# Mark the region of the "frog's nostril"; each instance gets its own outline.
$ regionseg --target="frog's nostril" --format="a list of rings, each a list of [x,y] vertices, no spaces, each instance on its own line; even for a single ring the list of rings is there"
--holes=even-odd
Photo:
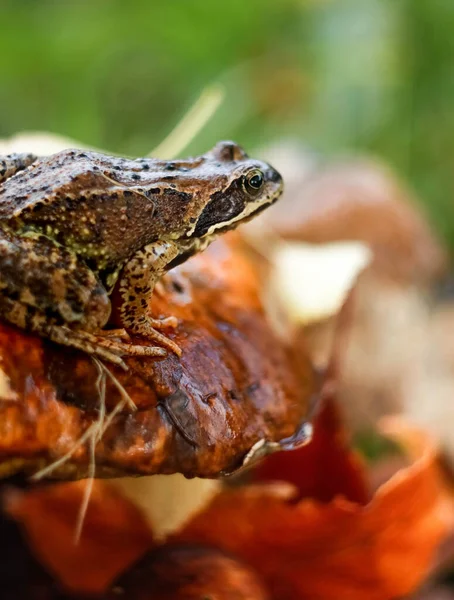
[[[275,183],[282,183],[282,178],[280,174],[275,170],[273,168],[269,168],[267,171],[266,176],[267,181],[269,181]]]

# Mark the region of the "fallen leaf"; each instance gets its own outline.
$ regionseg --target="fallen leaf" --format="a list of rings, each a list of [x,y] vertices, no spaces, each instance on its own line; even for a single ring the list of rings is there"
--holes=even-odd
[[[252,476],[255,482],[278,481],[290,482],[298,489],[298,498],[310,498],[324,502],[328,502],[341,495],[351,501],[366,505],[370,497],[367,474],[362,459],[351,447],[348,436],[342,427],[339,410],[332,398],[328,398],[314,422],[314,431],[311,443],[290,453],[277,453],[266,458],[254,469]]]
[[[83,501],[85,481],[51,485],[26,492],[14,491],[7,496],[7,511],[22,525],[31,548],[35,555],[54,577],[70,590],[95,593],[104,591],[118,573],[130,565],[154,544],[152,534],[145,519],[139,510],[111,487],[97,480],[93,487],[80,539],[77,543],[75,537],[79,511]]]
[[[386,423],[387,433],[407,448],[414,462],[397,473],[379,489],[369,503],[363,506],[339,496],[327,504],[306,498],[297,503],[286,500],[264,487],[238,489],[221,493],[205,511],[186,526],[182,532],[174,537],[174,541],[189,541],[213,545],[244,560],[260,573],[276,598],[323,600],[346,598],[350,600],[390,600],[414,591],[428,574],[437,549],[453,523],[453,507],[437,466],[435,448],[423,434],[398,421]]]
[[[219,493],[212,502],[169,540],[171,545],[157,546],[129,570],[128,565],[153,543],[147,527],[126,498],[120,498],[111,486],[97,482],[94,500],[90,505],[80,549],[71,545],[82,492],[81,483],[58,485],[27,493],[9,502],[10,512],[22,523],[35,553],[66,587],[87,592],[100,591],[109,584],[113,595],[118,586],[128,592],[130,598],[147,598],[146,592],[160,581],[165,591],[172,582],[168,576],[174,545],[207,546],[214,549],[201,560],[192,561],[191,553],[177,553],[174,583],[181,577],[179,592],[184,592],[184,573],[193,572],[194,588],[188,587],[191,592],[204,582],[212,592],[219,593],[237,571],[237,563],[270,590],[272,596],[282,600],[300,598],[327,600],[338,598],[384,600],[400,597],[413,591],[424,581],[432,566],[438,549],[454,523],[452,501],[438,468],[436,449],[423,433],[398,420],[387,420],[382,430],[406,451],[411,464],[396,473],[380,487],[365,506],[339,495],[326,502],[308,498],[297,501],[292,486],[267,484],[247,486]],[[336,414],[331,408],[325,415],[336,437]],[[211,579],[201,577],[212,560],[221,567],[211,571]],[[217,560],[218,552],[227,554],[236,564]],[[292,453],[284,453],[283,458],[293,457]],[[328,479],[331,475],[328,469],[323,472]]]
[[[0,595],[3,600],[57,600],[54,582],[50,574],[46,572],[44,568],[33,554],[27,543],[18,523],[8,516],[5,512],[0,511]],[[2,495],[7,485],[0,484],[0,490]],[[58,600],[64,600],[59,596]]]

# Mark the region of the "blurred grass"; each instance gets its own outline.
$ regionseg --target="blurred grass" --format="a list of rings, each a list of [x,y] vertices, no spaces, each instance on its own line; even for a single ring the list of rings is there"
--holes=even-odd
[[[0,0],[0,137],[32,128],[65,134],[92,145],[127,154],[146,154],[159,143],[209,83],[222,83],[228,92],[222,108],[189,147],[189,152],[202,152],[220,138],[233,138],[250,148],[284,137],[296,137],[322,154],[368,151],[383,157],[415,187],[440,231],[454,248],[453,164],[454,150],[454,4],[453,0],[231,0],[224,2],[197,0]]]

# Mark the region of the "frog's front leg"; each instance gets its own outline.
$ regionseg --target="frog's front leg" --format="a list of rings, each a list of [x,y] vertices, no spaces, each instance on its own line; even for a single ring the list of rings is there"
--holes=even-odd
[[[0,230],[0,317],[21,328],[38,334],[56,343],[76,348],[114,363],[126,368],[121,356],[165,356],[164,348],[133,345],[106,338],[98,333],[109,319],[111,308],[107,293],[93,272],[75,254],[42,235],[30,233],[24,236],[8,230]]]
[[[19,171],[23,170],[35,162],[37,158],[34,154],[12,154],[5,156],[0,156],[0,183],[1,183]]]
[[[154,319],[149,314],[149,304],[157,281],[164,275],[170,262],[178,256],[179,250],[176,243],[159,241],[148,245],[134,255],[124,268],[119,284],[119,290],[122,301],[120,316],[123,326],[132,332],[150,339],[173,351],[179,356],[181,355],[181,348],[166,336],[156,330],[166,327],[175,327],[178,321],[173,317],[162,319]]]

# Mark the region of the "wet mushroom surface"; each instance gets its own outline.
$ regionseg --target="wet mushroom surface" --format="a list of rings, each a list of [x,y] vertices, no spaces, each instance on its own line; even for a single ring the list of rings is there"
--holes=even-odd
[[[78,352],[60,347],[0,323],[1,386],[0,393],[0,471],[5,477],[21,470],[31,475],[60,461],[43,473],[50,478],[77,479],[94,473],[100,477],[180,472],[188,477],[213,477],[236,471],[257,450],[258,455],[281,446],[289,448],[304,442],[307,436],[305,424],[309,406],[317,393],[318,384],[308,357],[295,357],[273,331],[267,320],[261,301],[261,286],[256,270],[243,254],[235,236],[215,243],[205,252],[171,271],[163,280],[154,296],[150,311],[155,317],[174,316],[178,319],[178,328],[167,333],[183,350],[181,358],[169,353],[164,359],[127,359],[128,371],[101,364]],[[115,327],[115,296],[112,323]]]

